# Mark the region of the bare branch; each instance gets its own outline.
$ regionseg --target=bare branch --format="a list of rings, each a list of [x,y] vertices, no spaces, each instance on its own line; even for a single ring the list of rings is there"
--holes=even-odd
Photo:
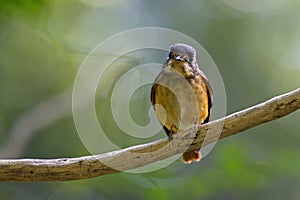
[[[156,161],[163,160],[172,156],[184,152],[188,146],[189,150],[195,149],[218,140],[241,132],[245,130],[259,125],[285,116],[295,111],[300,108],[300,88],[290,92],[273,98],[265,102],[230,115],[201,126],[196,136],[192,135],[194,128],[180,133],[172,140],[164,139],[150,143],[131,147],[121,150],[97,155],[74,158],[48,159],[26,159],[0,160],[0,181],[30,182],[37,181],[63,181],[83,179],[116,173],[121,171],[134,169],[152,163]],[[217,130],[221,127],[223,127],[221,134]],[[194,139],[191,145],[189,145],[191,138]]]

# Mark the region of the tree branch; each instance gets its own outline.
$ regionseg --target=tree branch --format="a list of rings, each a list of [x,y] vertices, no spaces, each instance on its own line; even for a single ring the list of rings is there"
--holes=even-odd
[[[153,142],[147,144],[139,145],[116,151],[102,154],[75,158],[47,159],[24,159],[0,160],[0,182],[14,182],[53,181],[63,181],[83,179],[105,175],[138,168],[157,161],[163,160],[172,156],[183,152],[187,149],[192,150],[208,144],[241,132],[245,130],[259,125],[285,116],[295,111],[300,108],[300,88],[293,91],[273,98],[267,101],[257,105],[235,113],[225,117],[200,126],[200,129],[195,134],[195,128],[178,133],[173,140],[164,139]],[[221,133],[218,131],[221,127]]]

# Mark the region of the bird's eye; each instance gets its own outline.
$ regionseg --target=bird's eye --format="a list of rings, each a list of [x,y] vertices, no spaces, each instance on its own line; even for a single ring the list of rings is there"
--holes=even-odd
[[[171,59],[174,59],[175,57],[174,53],[170,52],[168,56],[170,60]]]
[[[189,62],[189,57],[185,56],[183,56],[183,60],[186,62]]]

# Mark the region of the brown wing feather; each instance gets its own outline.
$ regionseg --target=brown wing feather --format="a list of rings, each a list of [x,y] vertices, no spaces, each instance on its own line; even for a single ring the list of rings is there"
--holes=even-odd
[[[154,109],[155,111],[155,105],[154,107],[155,103],[155,91],[157,86],[158,85],[154,83],[152,86],[151,90],[151,94],[150,98],[152,99],[150,99],[152,103]]]
[[[205,81],[207,89],[208,99],[208,105],[209,103],[208,108],[209,110],[207,118],[205,119],[203,123],[205,123],[209,122],[210,118],[211,111],[213,102],[213,93],[212,88],[205,74],[200,70],[198,70],[199,74],[202,76]]]
[[[208,108],[209,110],[207,118],[204,120],[204,124],[205,123],[209,122],[210,118],[211,111],[212,109],[213,95],[212,88],[210,84],[206,78],[205,77],[206,82],[208,97],[208,105],[209,103]]]

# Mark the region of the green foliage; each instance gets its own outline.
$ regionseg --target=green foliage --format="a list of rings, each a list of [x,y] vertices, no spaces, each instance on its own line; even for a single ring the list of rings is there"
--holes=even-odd
[[[111,3],[106,2],[93,8],[88,0],[72,1],[17,0],[0,2],[0,155],[8,143],[15,148],[21,148],[8,138],[14,133],[20,119],[46,101],[50,100],[60,94],[70,95],[63,104],[67,114],[57,120],[39,128],[27,139],[26,130],[40,123],[41,118],[51,118],[49,112],[42,112],[42,117],[35,119],[19,130],[18,140],[27,141],[20,157],[50,158],[61,157],[74,157],[88,154],[76,132],[71,113],[71,92],[76,73],[85,56],[99,43],[113,34],[135,27],[154,26],[171,28],[184,33],[192,37],[205,47],[217,65],[222,75],[226,89],[229,113],[254,105],[276,95],[299,87],[300,65],[299,55],[300,49],[299,0],[277,1],[262,1],[258,6],[254,3],[244,4],[240,1],[203,1],[169,1],[115,1]],[[299,199],[300,195],[298,191],[300,171],[299,142],[299,112],[282,119],[250,130],[244,133],[217,143],[212,152],[199,163],[185,166],[179,160],[166,168],[153,172],[142,174],[123,173],[86,180],[68,182],[34,183],[27,184],[13,183],[0,183],[1,198],[6,199],[212,199]],[[165,136],[162,132],[154,137],[143,139],[133,138],[123,133],[113,120],[110,108],[110,99],[113,87],[121,75],[136,65],[149,62],[140,58],[132,52],[114,63],[103,79],[99,81],[96,96],[96,108],[98,119],[112,141],[121,148],[154,140]],[[150,106],[149,96],[150,86],[145,86],[136,91],[132,96],[129,107],[133,120],[142,125],[149,123],[148,110]],[[166,52],[146,52],[157,62],[162,63],[166,56]]]

